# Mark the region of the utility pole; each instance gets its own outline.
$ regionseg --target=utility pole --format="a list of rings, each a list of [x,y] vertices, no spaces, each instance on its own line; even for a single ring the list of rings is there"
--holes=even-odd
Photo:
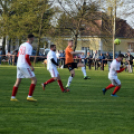
[[[114,42],[116,34],[116,0],[114,0],[114,9],[113,22],[113,59],[115,59],[115,46]]]

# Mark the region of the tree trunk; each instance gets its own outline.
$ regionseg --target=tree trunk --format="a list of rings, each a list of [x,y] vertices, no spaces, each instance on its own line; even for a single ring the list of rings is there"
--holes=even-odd
[[[4,56],[6,54],[5,49],[6,41],[6,37],[3,37],[2,46],[2,52]]]
[[[77,43],[78,35],[75,35],[75,42],[74,51],[75,51],[77,47]]]
[[[19,47],[22,43],[22,39],[19,39]]]
[[[36,56],[40,55],[39,54],[40,44],[41,38],[39,36],[38,41],[38,45],[36,53]],[[36,63],[37,57],[35,57],[34,60],[34,65]]]
[[[11,37],[9,40],[8,50],[10,53],[11,49]]]

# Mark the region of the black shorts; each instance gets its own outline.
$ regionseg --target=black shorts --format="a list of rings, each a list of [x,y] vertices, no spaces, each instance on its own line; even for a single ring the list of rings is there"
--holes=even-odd
[[[77,68],[77,63],[68,63],[70,64],[66,64],[66,65],[69,70],[70,71],[71,71],[75,68]]]

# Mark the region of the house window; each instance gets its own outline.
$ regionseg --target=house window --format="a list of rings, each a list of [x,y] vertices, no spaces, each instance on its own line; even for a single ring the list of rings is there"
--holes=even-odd
[[[89,47],[82,47],[81,50],[87,50],[85,49],[89,50]]]
[[[134,52],[134,42],[128,42],[128,51]]]

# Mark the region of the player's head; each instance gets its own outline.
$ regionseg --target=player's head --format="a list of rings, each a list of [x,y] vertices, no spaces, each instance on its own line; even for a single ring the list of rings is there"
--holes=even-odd
[[[32,43],[33,43],[34,39],[34,35],[33,34],[29,34],[28,37],[27,37],[29,42]]]
[[[119,54],[117,58],[119,60],[117,61],[122,61],[124,57],[124,55],[123,54]]]
[[[127,55],[130,56],[130,52],[128,50]]]
[[[52,51],[56,51],[56,45],[55,44],[51,44],[50,47],[50,48]]]
[[[109,56],[109,53],[107,51],[106,55]]]
[[[69,47],[73,47],[73,40],[69,40],[68,43],[68,45]]]
[[[90,55],[90,52],[89,52],[86,54]]]

